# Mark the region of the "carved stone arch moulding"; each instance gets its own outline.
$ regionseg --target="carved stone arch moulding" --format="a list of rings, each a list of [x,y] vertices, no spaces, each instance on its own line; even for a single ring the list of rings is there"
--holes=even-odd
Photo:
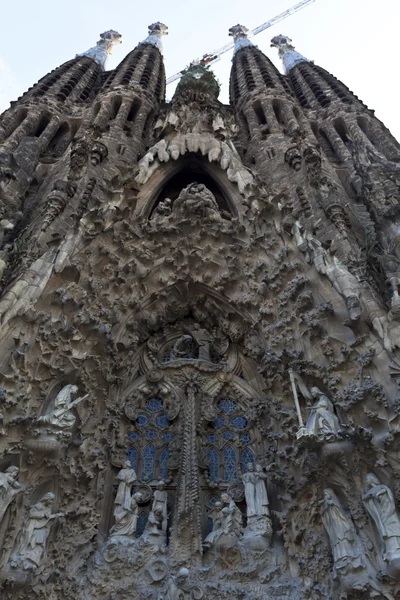
[[[177,161],[168,162],[161,164],[151,178],[151,185],[144,185],[138,196],[137,207],[137,217],[149,218],[158,202],[161,198],[164,189],[168,189],[168,185],[174,178],[178,187],[180,172],[183,176],[181,190],[189,184],[197,181],[206,185],[211,182],[211,187],[218,190],[226,203],[228,211],[235,217],[239,217],[244,211],[243,198],[240,193],[237,186],[229,180],[224,170],[212,163],[208,163],[205,159],[197,158],[196,154],[191,154]],[[192,172],[192,176],[191,183],[188,179],[188,173]]]

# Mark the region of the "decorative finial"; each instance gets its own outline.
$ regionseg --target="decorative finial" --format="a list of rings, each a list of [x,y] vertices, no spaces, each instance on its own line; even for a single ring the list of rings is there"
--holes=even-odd
[[[292,44],[292,40],[288,37],[281,34],[271,39],[271,47],[276,47],[279,51],[279,56],[282,60],[285,74],[288,74],[293,67],[302,62],[311,62],[305,57],[297,52]]]
[[[76,55],[77,57],[82,56],[86,56],[91,58],[97,62],[101,67],[104,72],[105,67],[108,56],[112,53],[113,46],[117,45],[122,43],[122,36],[118,32],[113,30],[110,30],[100,34],[100,39],[97,43],[96,46],[91,48],[87,51],[81,54]]]
[[[246,46],[253,46],[252,42],[248,39],[248,35],[249,31],[247,27],[238,24],[234,26],[229,29],[229,36],[233,37],[235,46],[234,47],[234,54],[240,49]]]
[[[168,35],[168,27],[164,24],[160,22],[156,22],[148,26],[149,32],[149,36],[138,45],[145,44],[150,44],[158,48],[162,55],[163,53],[162,38],[164,35]]]

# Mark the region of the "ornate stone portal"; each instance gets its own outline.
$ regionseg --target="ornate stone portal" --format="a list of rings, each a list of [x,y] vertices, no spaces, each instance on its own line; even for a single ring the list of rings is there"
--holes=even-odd
[[[400,401],[400,331],[398,308],[399,145],[344,84],[294,50],[287,36],[273,38],[287,69],[283,76],[247,37],[247,28],[239,24],[230,30],[235,42],[228,107],[218,101],[219,86],[205,59],[185,69],[172,101],[164,103],[165,75],[160,43],[167,26],[154,22],[147,37],[113,71],[103,73],[104,60],[121,35],[109,30],[96,46],[47,75],[4,114],[0,121],[0,317],[0,599],[99,600],[350,600],[369,598],[393,600],[400,595]]]

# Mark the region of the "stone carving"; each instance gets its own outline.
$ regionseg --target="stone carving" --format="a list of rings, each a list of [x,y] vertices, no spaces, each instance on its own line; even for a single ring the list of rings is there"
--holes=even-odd
[[[360,548],[360,544],[353,524],[344,511],[338,499],[333,490],[328,488],[324,492],[322,515],[323,523],[329,537],[334,559],[334,575],[340,577],[349,575],[358,570],[362,570],[365,566],[365,561]]]
[[[374,522],[384,546],[383,559],[387,566],[387,571],[390,576],[399,579],[400,577],[400,519],[397,513],[393,494],[389,487],[380,483],[379,479],[374,474],[370,473],[366,477],[367,491],[363,496],[364,505]]]
[[[168,498],[168,494],[165,488],[165,482],[161,480],[157,483],[157,488],[154,492],[153,501],[152,511],[155,513],[161,510],[162,520],[162,526],[161,528],[163,533],[166,533],[167,529],[168,517],[167,506]]]
[[[204,219],[213,222],[218,222],[222,220],[217,203],[213,194],[205,185],[194,182],[182,190],[178,197],[172,205],[172,212],[178,216],[184,217]]]
[[[188,580],[190,574],[188,568],[181,568],[177,575],[172,577],[168,580],[165,592],[159,596],[158,600],[191,600],[191,587]]]
[[[12,568],[18,568],[27,571],[35,571],[41,564],[45,554],[47,541],[51,526],[54,520],[64,516],[62,512],[56,513],[52,513],[52,508],[56,498],[52,491],[44,495],[39,502],[33,505],[30,509],[19,538],[16,549],[11,557],[10,564]]]
[[[221,501],[217,501],[211,514],[212,520],[212,530],[207,536],[204,541],[203,546],[205,548],[210,548],[216,543],[223,532],[223,526],[224,516],[222,510],[223,505]]]
[[[119,514],[121,510],[131,511],[132,494],[131,493],[132,487],[137,478],[135,471],[131,468],[131,464],[129,460],[125,460],[123,467],[119,472],[117,476],[119,483],[116,497],[114,503],[115,506],[114,515],[117,521],[117,513]]]
[[[139,503],[142,499],[142,494],[138,492],[133,494],[131,498],[130,507],[126,508],[123,504],[118,504],[114,512],[114,515],[116,522],[110,531],[110,537],[120,536],[135,537],[136,533]]]
[[[244,484],[248,519],[261,516],[270,516],[269,503],[265,482],[267,476],[263,471],[262,464],[261,466],[258,462],[254,468],[254,463],[249,463],[247,466],[247,472],[242,475],[242,480]]]
[[[340,437],[340,425],[337,416],[335,415],[332,402],[328,398],[318,387],[313,387],[311,390],[312,397],[317,400],[316,404],[311,408],[311,411],[306,423],[306,427],[309,435],[321,442],[330,442],[334,441]]]
[[[73,197],[76,191],[76,185],[75,183],[62,180],[58,180],[54,183],[54,187],[47,198],[48,204],[47,204],[43,218],[42,231],[46,231],[49,226],[65,208],[69,199]]]
[[[19,468],[15,466],[9,466],[4,473],[0,473],[0,525],[2,523],[6,510],[16,495],[22,492],[25,488],[17,479],[19,472]]]
[[[88,397],[88,393],[84,396],[74,400],[72,398],[78,391],[78,387],[68,383],[57,395],[54,402],[54,408],[44,415],[40,416],[37,423],[51,426],[51,430],[67,431],[73,428],[76,422],[76,418],[72,411],[73,408]]]

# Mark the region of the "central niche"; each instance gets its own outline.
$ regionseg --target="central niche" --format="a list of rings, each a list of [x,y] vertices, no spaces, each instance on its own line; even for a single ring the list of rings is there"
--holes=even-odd
[[[228,201],[224,193],[213,177],[206,172],[201,167],[197,161],[191,160],[186,166],[170,178],[158,195],[156,200],[151,210],[150,219],[159,204],[169,198],[173,202],[177,199],[182,190],[192,183],[204,184],[214,196],[220,211],[231,215],[232,211],[229,206]]]

